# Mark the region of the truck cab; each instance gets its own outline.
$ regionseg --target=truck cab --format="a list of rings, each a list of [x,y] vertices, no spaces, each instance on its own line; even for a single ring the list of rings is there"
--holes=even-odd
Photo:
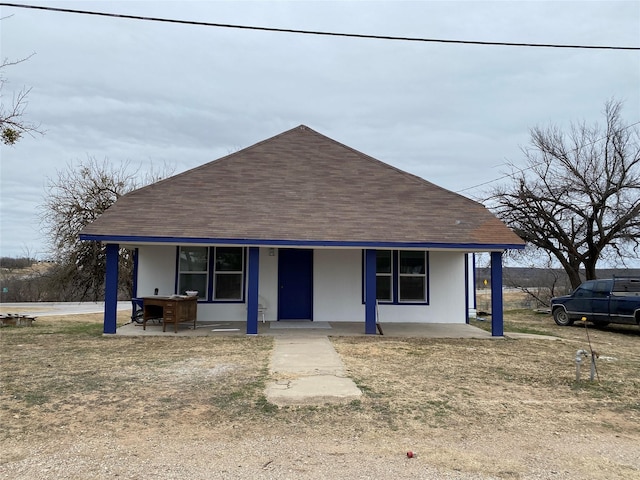
[[[630,277],[616,277],[612,279],[590,280],[580,285],[571,295],[556,297],[551,300],[552,313],[555,323],[561,326],[571,325],[574,321],[584,318],[597,325],[606,325],[610,323],[631,324],[640,324],[640,278]]]

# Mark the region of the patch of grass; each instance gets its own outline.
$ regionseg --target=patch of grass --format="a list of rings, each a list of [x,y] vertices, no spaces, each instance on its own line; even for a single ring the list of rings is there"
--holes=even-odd
[[[352,379],[358,388],[365,396],[373,399],[382,397],[384,395],[380,392],[377,392],[371,387],[367,385],[361,380],[352,377]]]
[[[21,400],[25,403],[27,407],[38,406],[43,405],[49,402],[50,398],[48,394],[43,391],[37,390],[32,391],[26,391],[14,396],[17,400]]]
[[[57,334],[64,335],[80,335],[96,337],[103,335],[103,325],[95,322],[71,322],[45,323],[45,321],[39,321],[30,327],[3,327],[3,333],[8,333],[15,337],[22,340],[45,335],[53,335]]]
[[[627,411],[634,410],[640,412],[640,401],[635,401],[637,402],[627,403],[628,404],[622,406],[621,409],[623,411]]]
[[[491,332],[491,321],[489,320],[485,321],[481,321],[476,319],[470,319],[469,324],[473,326],[489,332]]]
[[[64,335],[83,335],[95,337],[101,337],[103,334],[103,325],[94,323],[76,323],[72,324],[66,324],[60,327],[60,328],[56,333]]]
[[[446,416],[452,409],[452,406],[450,405],[448,400],[427,400],[424,405],[427,409],[433,412],[436,417]]]
[[[510,316],[511,315],[523,315],[521,314],[527,315],[535,312],[528,308],[519,308],[517,309],[509,309],[504,311],[504,315]],[[538,314],[536,313],[536,315],[540,315]]]
[[[254,372],[243,374],[240,372],[235,372],[232,379],[228,379],[225,385],[218,385],[212,386],[208,403],[215,408],[216,413],[212,411],[211,413],[217,415],[222,414],[228,417],[243,418],[252,418],[256,419],[265,415],[272,415],[278,411],[278,407],[268,402],[264,394],[264,388],[266,380],[266,369],[262,368],[258,372]]]
[[[276,414],[279,410],[278,406],[268,401],[265,395],[259,395],[255,403],[256,408],[261,412],[265,414]]]
[[[505,324],[505,334],[510,332],[515,333],[519,333],[537,335],[543,335],[547,336],[551,334],[548,331],[533,327],[524,326],[515,324]]]
[[[553,321],[549,322],[550,318],[548,315],[541,315],[527,309],[517,309],[504,311],[503,326],[505,333],[519,333],[539,335],[555,335],[549,328],[554,326]],[[474,319],[470,319],[470,324],[485,331],[491,331],[491,318],[485,321]]]
[[[385,425],[392,431],[397,431],[399,427],[404,421],[405,412],[398,414],[397,409],[391,402],[385,401],[378,401],[376,402],[372,402],[369,408],[372,413],[374,413],[374,420]]]
[[[579,394],[586,395],[592,400],[596,400],[621,398],[627,388],[623,383],[605,380],[598,380],[597,378],[591,381],[589,376],[589,372],[587,371],[585,376],[583,373],[581,380],[577,381],[574,379],[571,385],[572,390]]]

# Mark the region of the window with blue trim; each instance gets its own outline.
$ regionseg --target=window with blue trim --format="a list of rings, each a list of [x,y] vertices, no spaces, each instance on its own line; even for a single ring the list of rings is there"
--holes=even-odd
[[[190,246],[179,248],[178,277],[178,285],[177,292],[184,295],[186,291],[198,291],[198,299],[206,299],[208,291],[209,255],[209,247],[203,247]]]
[[[183,294],[189,290],[198,290],[198,298],[202,300],[219,301],[244,301],[245,261],[245,249],[241,247],[214,247],[180,246],[179,251],[177,292]]]
[[[214,282],[214,300],[243,300],[244,259],[244,248],[240,247],[214,247],[215,251]]]
[[[398,293],[400,302],[426,302],[426,252],[422,251],[400,251],[398,262],[399,266]]]
[[[378,250],[376,253],[376,300],[389,302],[393,301],[393,290],[392,286],[393,272],[393,256],[391,250]]]
[[[428,303],[428,255],[427,251],[383,250],[376,250],[376,298],[381,303],[391,303],[395,304],[404,303],[408,304],[415,303],[421,304]],[[364,258],[363,260],[363,273],[364,271]]]

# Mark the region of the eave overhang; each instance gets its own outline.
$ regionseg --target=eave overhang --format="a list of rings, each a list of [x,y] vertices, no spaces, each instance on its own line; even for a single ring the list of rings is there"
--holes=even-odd
[[[474,251],[482,252],[524,249],[524,244],[459,243],[417,242],[358,241],[310,240],[229,238],[203,238],[160,237],[102,235],[80,234],[80,240],[87,241],[97,241],[103,243],[109,243],[133,245],[152,245],[156,244],[189,245],[197,244],[202,245],[235,245],[292,248],[331,248],[384,249],[412,249]]]

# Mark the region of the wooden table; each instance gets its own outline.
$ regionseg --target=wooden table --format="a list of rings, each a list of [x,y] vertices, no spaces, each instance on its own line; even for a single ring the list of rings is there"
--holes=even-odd
[[[155,296],[143,297],[143,329],[146,330],[146,326],[147,320],[158,318],[163,318],[163,332],[165,332],[167,323],[174,323],[174,332],[177,333],[178,327],[178,323],[185,322],[192,322],[195,330],[197,315],[197,296],[183,296],[173,295],[171,296]]]

